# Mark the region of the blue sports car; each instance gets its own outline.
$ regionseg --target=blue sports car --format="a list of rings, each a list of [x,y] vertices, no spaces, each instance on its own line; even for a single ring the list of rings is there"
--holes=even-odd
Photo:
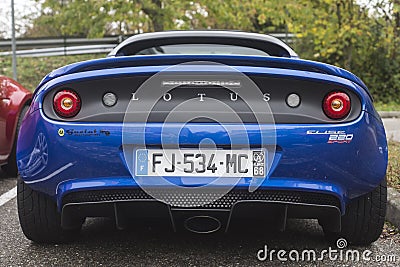
[[[106,58],[76,63],[57,69],[46,76],[36,89],[28,112],[21,125],[17,149],[17,162],[20,175],[18,183],[18,209],[21,228],[28,239],[41,243],[57,243],[74,240],[87,217],[113,217],[118,228],[126,228],[130,222],[150,218],[163,219],[174,230],[187,230],[198,233],[227,232],[237,219],[256,220],[272,219],[283,231],[288,218],[318,219],[328,241],[343,237],[351,244],[369,244],[379,237],[384,223],[386,204],[386,189],[387,145],[383,124],[373,105],[373,100],[365,84],[352,73],[334,66],[302,59],[285,43],[271,36],[251,33],[222,31],[173,31],[141,34],[129,38],[116,47]]]

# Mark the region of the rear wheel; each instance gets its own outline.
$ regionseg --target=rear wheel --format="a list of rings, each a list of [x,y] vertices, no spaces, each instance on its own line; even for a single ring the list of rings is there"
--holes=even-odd
[[[358,245],[368,245],[378,239],[382,231],[384,224],[386,212],[387,195],[386,180],[385,178],[379,186],[369,193],[361,196],[351,201],[347,206],[345,215],[341,219],[341,232],[334,232],[327,230],[323,225],[325,236],[329,241],[334,242],[340,238],[346,239],[349,244]]]
[[[8,175],[13,177],[17,176],[18,172],[16,157],[16,151],[18,135],[21,124],[24,117],[29,108],[29,106],[24,106],[21,111],[18,120],[15,134],[13,146],[11,151],[7,165],[3,165],[2,167],[3,171],[7,173]]]
[[[61,214],[58,212],[56,203],[44,194],[33,190],[23,182],[21,178],[18,178],[17,191],[18,212],[21,228],[26,237],[31,240],[38,243],[63,243],[72,241],[78,236],[81,226],[80,224],[76,229],[68,230],[64,230],[61,226]]]

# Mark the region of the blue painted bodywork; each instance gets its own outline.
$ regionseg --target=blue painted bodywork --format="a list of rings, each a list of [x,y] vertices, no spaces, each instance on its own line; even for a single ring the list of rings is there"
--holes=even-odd
[[[235,66],[236,65],[240,66],[239,62],[242,63],[251,62],[253,63],[278,65],[282,68],[287,70],[299,68],[302,69],[308,69],[343,78],[356,83],[366,90],[368,91],[366,86],[359,77],[344,69],[327,64],[306,60],[300,60],[296,58],[265,57],[261,56],[243,56],[237,55],[233,56],[217,55],[203,56],[205,55],[163,55],[159,56],[155,55],[149,56],[139,56],[115,57],[92,60],[71,64],[55,70],[43,78],[38,88],[51,80],[61,76],[84,71],[106,68],[112,68],[116,65],[123,66],[140,66],[145,65],[153,67],[158,67],[162,61],[164,66],[170,61],[176,62],[181,60],[185,62],[202,61],[225,62],[229,65]]]
[[[385,175],[387,163],[387,144],[383,124],[373,106],[371,98],[367,89],[360,79],[345,70],[325,64],[297,59],[262,57],[227,56],[185,57],[188,61],[199,60],[219,61],[223,60],[238,61],[232,65],[235,69],[249,75],[262,75],[311,80],[341,85],[353,91],[361,100],[362,110],[358,118],[352,122],[328,124],[276,124],[276,144],[278,149],[268,176],[263,182],[260,189],[295,190],[333,194],[340,199],[343,213],[349,200],[371,191],[381,182]],[[64,194],[81,190],[98,190],[114,188],[137,188],[138,184],[132,177],[124,162],[124,155],[122,149],[122,123],[89,123],[53,121],[43,113],[42,102],[46,93],[63,83],[74,81],[83,81],[102,77],[111,78],[129,75],[154,74],[170,66],[159,63],[183,56],[137,56],[104,59],[73,64],[57,70],[45,77],[35,92],[29,113],[22,123],[18,143],[17,156],[22,179],[33,189],[49,195],[60,205]],[[226,132],[248,137],[251,145],[260,145],[260,131],[268,131],[268,125],[245,124],[244,128],[233,124],[201,123],[190,123],[183,125],[176,123],[147,123],[145,135],[146,144],[161,145],[161,127],[166,134],[171,133],[171,138],[162,141],[172,142],[176,129],[183,127],[179,134],[179,141],[186,145],[197,144],[205,138],[211,138],[217,145],[231,144]],[[344,131],[355,136],[350,144],[327,144],[327,135],[308,135],[307,131]],[[249,61],[259,61],[269,63],[304,65],[325,71],[325,73],[286,68],[270,67],[255,67],[238,64]],[[188,186],[205,184],[210,180],[205,177],[192,178],[190,185],[181,177],[174,177],[174,183]],[[48,157],[47,161],[33,153],[46,149],[35,147],[40,134],[45,136]],[[85,130],[97,133],[90,136],[76,136],[67,134],[68,130]],[[249,188],[251,177],[241,178],[236,187]],[[143,66],[135,66],[135,62],[147,61],[155,65]],[[117,68],[105,67],[122,63],[128,64]],[[60,137],[58,130],[63,129],[66,133]],[[101,134],[101,130],[109,132],[109,135]],[[133,138],[131,143],[126,145],[137,145]],[[137,124],[138,129],[142,128]]]

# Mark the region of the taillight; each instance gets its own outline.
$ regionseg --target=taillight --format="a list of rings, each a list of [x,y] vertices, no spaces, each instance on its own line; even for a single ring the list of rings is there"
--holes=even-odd
[[[78,94],[71,90],[69,90],[65,89],[67,90],[62,90],[56,93],[54,97],[53,104],[54,109],[57,114],[58,115],[62,117],[68,118],[73,117],[80,111],[81,105],[81,100]]]
[[[325,113],[329,118],[334,119],[341,119],[345,117],[349,114],[351,107],[351,102],[350,98],[346,93],[342,92],[332,92],[325,96],[323,103],[323,109]]]

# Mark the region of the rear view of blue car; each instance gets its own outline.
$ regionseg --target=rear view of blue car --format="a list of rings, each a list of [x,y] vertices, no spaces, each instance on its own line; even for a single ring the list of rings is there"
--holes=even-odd
[[[17,151],[17,160],[20,176],[18,184],[18,208],[21,227],[27,238],[39,243],[56,243],[70,241],[77,237],[84,221],[89,217],[113,217],[118,228],[125,228],[130,221],[148,218],[164,218],[174,231],[183,228],[198,233],[210,233],[229,230],[232,222],[241,217],[250,220],[271,218],[284,229],[288,218],[318,219],[328,241],[344,237],[349,243],[364,245],[376,241],[383,228],[386,206],[386,188],[387,144],[383,124],[373,105],[368,89],[360,79],[348,71],[326,64],[299,59],[295,52],[284,43],[270,36],[250,33],[221,31],[179,31],[142,34],[129,38],[114,49],[107,58],[77,63],[58,69],[46,76],[36,90],[28,113],[21,125]]]

